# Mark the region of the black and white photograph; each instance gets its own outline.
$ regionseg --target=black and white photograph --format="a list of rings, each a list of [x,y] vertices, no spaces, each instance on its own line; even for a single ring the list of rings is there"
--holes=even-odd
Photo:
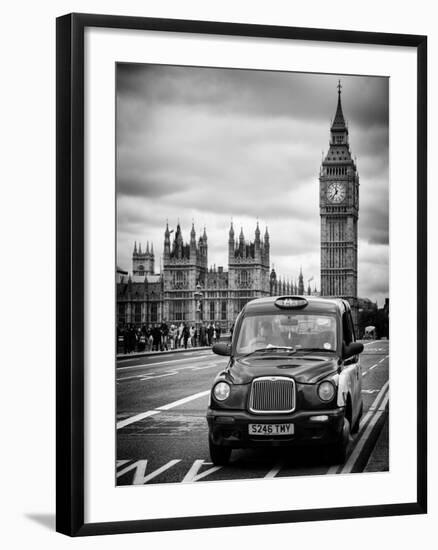
[[[229,548],[265,550],[275,541],[310,549],[339,550],[340,545],[366,550],[390,544],[395,549],[429,548],[436,535],[438,503],[437,440],[438,405],[431,391],[438,383],[438,369],[434,367],[433,340],[438,327],[438,256],[429,235],[438,233],[438,185],[428,185],[434,165],[427,161],[437,149],[438,32],[432,3],[420,0],[408,11],[395,2],[294,2],[170,0],[135,2],[63,0],[39,4],[24,0],[4,8],[2,112],[3,189],[2,416],[3,466],[2,547],[66,550],[74,539],[83,549],[224,550]]]
[[[257,70],[116,63],[116,192],[117,250],[116,283],[116,484],[121,485],[201,482],[389,471],[389,427],[389,81],[387,77],[281,72]]]

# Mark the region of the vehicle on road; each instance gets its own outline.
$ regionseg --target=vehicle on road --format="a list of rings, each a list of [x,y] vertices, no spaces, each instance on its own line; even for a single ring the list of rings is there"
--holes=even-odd
[[[374,326],[366,326],[364,332],[363,339],[376,339],[377,334],[376,331],[376,327]]]
[[[364,346],[356,341],[350,305],[346,300],[303,296],[279,296],[256,299],[247,303],[236,320],[231,343],[218,343],[213,346],[213,352],[230,357],[227,367],[217,375],[212,386],[207,414],[209,433],[209,446],[212,462],[217,465],[227,465],[233,449],[263,446],[281,446],[314,445],[325,449],[332,462],[341,463],[345,461],[350,435],[358,431],[363,408],[361,392],[362,384],[359,356]]]

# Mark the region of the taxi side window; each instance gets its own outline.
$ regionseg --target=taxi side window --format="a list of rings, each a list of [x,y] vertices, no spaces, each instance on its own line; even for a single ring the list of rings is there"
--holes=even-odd
[[[349,312],[344,312],[342,316],[343,334],[343,338],[345,345],[349,345],[354,339],[353,333],[352,332],[352,328],[351,321],[349,317]]]
[[[348,314],[348,316],[350,327],[352,337],[352,341],[354,342],[356,341],[356,337],[353,320],[352,318],[351,311],[349,311]]]

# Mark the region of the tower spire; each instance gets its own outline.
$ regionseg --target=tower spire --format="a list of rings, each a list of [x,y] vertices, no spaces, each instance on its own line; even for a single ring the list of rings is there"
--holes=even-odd
[[[229,237],[230,241],[233,240],[234,242],[234,232],[233,221],[231,220],[230,228],[229,233]]]
[[[346,125],[342,109],[341,96],[341,91],[342,87],[340,79],[337,85],[338,92],[338,96],[337,107],[334,119],[332,125],[332,130],[342,130],[346,128]]]

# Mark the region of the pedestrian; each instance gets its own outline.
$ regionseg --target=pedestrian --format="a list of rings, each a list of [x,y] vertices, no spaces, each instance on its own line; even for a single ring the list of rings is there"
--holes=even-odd
[[[198,345],[198,340],[199,336],[198,331],[198,327],[192,327],[194,328],[193,339],[193,347],[197,347]]]
[[[205,327],[202,323],[200,326],[199,333],[199,340],[200,346],[205,346],[206,342],[206,332]]]
[[[128,346],[127,341],[127,337],[126,326],[122,326],[120,329],[119,339],[119,343],[123,346],[123,353],[125,354],[129,353],[127,351]]]
[[[182,345],[182,341],[184,328],[184,323],[181,322],[178,328],[177,341],[177,347],[179,347]]]
[[[162,351],[164,350],[168,350],[168,339],[169,329],[167,324],[164,319],[160,327],[162,336],[161,347]]]
[[[136,333],[134,328],[132,324],[130,326],[129,324],[128,335],[128,353],[134,352],[135,351],[136,343]]]
[[[161,332],[159,324],[156,324],[152,331],[153,343],[153,350],[156,351],[160,351],[161,349]]]
[[[149,325],[147,332],[147,343],[148,351],[152,351],[153,347],[153,329],[152,325]]]
[[[144,341],[142,338],[142,332],[140,327],[139,326],[136,330],[136,351],[138,352],[143,351],[144,347]]]
[[[216,339],[218,343],[220,341],[221,331],[221,327],[219,323],[217,323],[216,326]]]
[[[174,324],[173,323],[170,325],[168,339],[171,351],[172,350],[175,348],[175,342],[176,328]]]
[[[195,329],[193,325],[192,325],[189,330],[190,335],[189,340],[189,345],[190,347],[194,347],[194,339]]]
[[[210,321],[210,323],[207,330],[208,340],[208,346],[211,346],[213,342],[214,329],[212,324]]]
[[[184,344],[184,348],[187,349],[187,346],[188,340],[190,336],[190,331],[187,325],[184,322],[182,336]]]

